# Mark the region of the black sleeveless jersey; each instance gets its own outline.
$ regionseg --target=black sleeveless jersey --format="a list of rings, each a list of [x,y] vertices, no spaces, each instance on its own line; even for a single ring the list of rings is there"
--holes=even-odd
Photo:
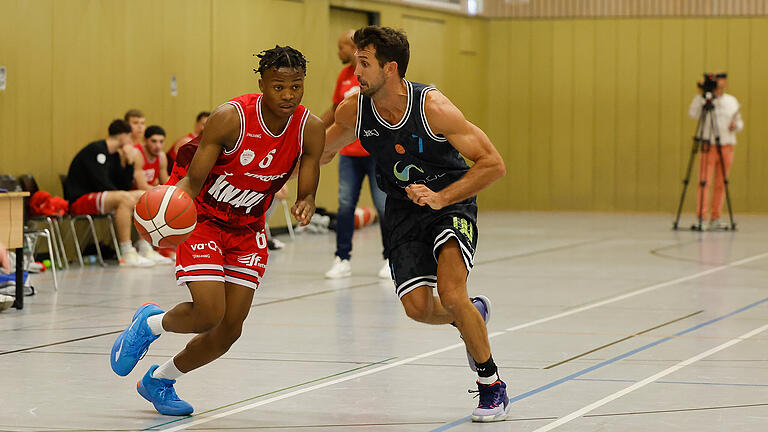
[[[377,112],[372,99],[361,94],[358,95],[358,111],[355,132],[365,150],[369,152],[376,162],[377,170],[377,181],[381,189],[392,199],[405,200],[410,202],[404,188],[411,184],[424,184],[436,192],[443,189],[463,176],[469,168],[462,156],[444,137],[434,134],[428,124],[424,110],[424,105],[427,93],[435,88],[424,84],[405,81],[408,92],[408,99],[406,111],[400,122],[394,125],[389,123]]]

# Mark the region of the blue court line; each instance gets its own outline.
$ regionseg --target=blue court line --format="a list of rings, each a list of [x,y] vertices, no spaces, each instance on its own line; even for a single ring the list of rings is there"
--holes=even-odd
[[[662,384],[673,384],[696,385],[725,386],[755,387],[768,387],[768,384],[756,384],[734,383],[701,382],[677,381],[655,381],[655,383]],[[618,382],[635,383],[639,380],[621,379],[600,379],[578,378],[573,381],[605,382]]]
[[[768,297],[724,315],[699,324],[659,340],[640,347],[567,376],[511,398],[508,402],[513,403],[529,397],[579,377],[588,373],[636,354],[678,337],[723,320],[757,306],[762,304],[768,301]],[[432,430],[429,432],[440,432],[445,431],[471,420],[471,415],[447,424]]]

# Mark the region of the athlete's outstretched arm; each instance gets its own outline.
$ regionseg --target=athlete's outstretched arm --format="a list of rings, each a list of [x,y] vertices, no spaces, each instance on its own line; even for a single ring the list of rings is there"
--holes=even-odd
[[[235,107],[230,104],[223,104],[213,111],[207,122],[206,127],[201,137],[201,141],[191,163],[186,176],[177,183],[176,187],[180,188],[186,192],[194,199],[199,193],[213,166],[223,150],[232,150],[240,134],[240,118]]]
[[[325,148],[320,163],[325,164],[331,161],[337,152],[347,145],[355,141],[355,127],[357,115],[357,101],[358,95],[355,94],[348,97],[340,103],[336,109],[334,123],[327,129],[325,139]]]
[[[304,129],[304,140],[303,151],[300,162],[299,171],[297,199],[296,203],[292,207],[292,213],[300,223],[303,226],[307,225],[315,211],[315,197],[318,184],[320,171],[319,162],[323,151],[325,140],[325,131],[323,123],[318,117],[310,114]]]
[[[464,176],[438,193],[433,191],[423,184],[410,184],[405,190],[412,201],[422,206],[427,205],[436,210],[466,199],[473,196],[506,174],[506,169],[502,158],[485,133],[479,128],[467,120],[459,109],[451,103],[449,99],[437,91],[430,91],[427,95],[425,106],[425,111],[430,127],[435,134],[443,135],[463,156],[475,163]]]

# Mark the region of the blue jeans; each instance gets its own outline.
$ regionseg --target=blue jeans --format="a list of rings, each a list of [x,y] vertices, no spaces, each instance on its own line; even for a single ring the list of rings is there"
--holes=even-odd
[[[368,176],[372,199],[379,215],[380,227],[382,231],[382,242],[386,241],[382,222],[384,214],[386,195],[377,185],[375,171],[375,163],[372,157],[356,157],[339,155],[339,184],[338,197],[339,201],[336,232],[337,248],[335,255],[342,259],[350,259],[351,255],[354,226],[354,213],[358,202],[363,179]]]

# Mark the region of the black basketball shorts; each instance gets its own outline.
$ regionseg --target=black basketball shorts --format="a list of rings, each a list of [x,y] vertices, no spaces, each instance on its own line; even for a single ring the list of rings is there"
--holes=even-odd
[[[473,203],[466,205],[455,205],[439,211],[418,207],[412,210],[387,208],[386,217],[390,241],[388,253],[389,262],[395,284],[395,291],[399,298],[420,286],[437,287],[437,263],[441,247],[452,238],[458,242],[464,264],[469,272],[473,266],[474,255],[478,240],[478,232],[476,224],[477,207]]]

